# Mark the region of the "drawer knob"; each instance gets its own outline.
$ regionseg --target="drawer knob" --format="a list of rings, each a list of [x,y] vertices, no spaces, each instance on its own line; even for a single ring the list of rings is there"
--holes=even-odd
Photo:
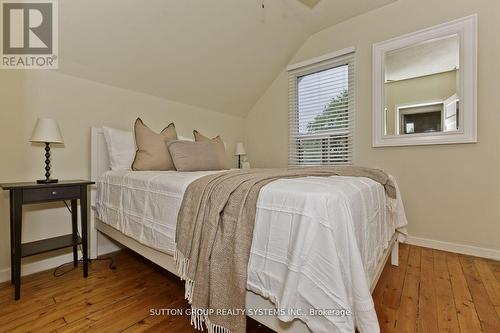
[[[57,195],[57,191],[52,191],[52,195]]]

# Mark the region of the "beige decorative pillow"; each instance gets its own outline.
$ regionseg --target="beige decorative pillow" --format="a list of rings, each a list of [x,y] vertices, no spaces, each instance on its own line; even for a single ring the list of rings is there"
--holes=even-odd
[[[137,118],[134,126],[135,138],[137,149],[134,161],[131,168],[136,171],[155,171],[176,170],[166,144],[170,141],[177,140],[177,135],[174,123],[171,123],[158,134],[147,127],[140,118]]]
[[[225,169],[225,162],[220,160],[219,153],[216,146],[212,142],[208,141],[201,142],[185,141],[180,140],[178,141],[172,141],[167,144],[174,164],[177,171],[201,171],[220,170]]]
[[[216,137],[211,139],[203,135],[196,130],[194,130],[193,133],[196,142],[211,142],[216,148],[217,154],[221,164],[224,166],[223,169],[229,169],[229,164],[228,166],[224,143],[220,136],[216,136]]]

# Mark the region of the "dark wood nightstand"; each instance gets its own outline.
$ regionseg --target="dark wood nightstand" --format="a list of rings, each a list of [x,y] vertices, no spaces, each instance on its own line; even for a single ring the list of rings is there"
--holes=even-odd
[[[20,297],[21,267],[21,258],[67,247],[73,247],[73,258],[75,267],[78,263],[78,245],[82,243],[83,261],[83,273],[84,277],[88,277],[88,253],[87,230],[87,191],[88,185],[94,184],[94,182],[82,180],[73,180],[69,181],[61,181],[57,183],[47,184],[37,184],[36,182],[14,183],[8,183],[0,184],[1,189],[10,190],[10,224],[11,258],[11,283],[15,284],[15,298],[17,301]],[[22,244],[21,240],[22,222],[22,206],[28,204],[40,203],[58,201],[64,201],[71,200],[72,224],[72,233],[67,235]],[[82,234],[80,238],[78,235],[78,223],[77,200],[80,200],[81,216],[81,226]]]

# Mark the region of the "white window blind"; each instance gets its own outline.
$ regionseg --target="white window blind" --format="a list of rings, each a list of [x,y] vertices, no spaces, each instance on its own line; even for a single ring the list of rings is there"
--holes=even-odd
[[[289,71],[289,166],[342,164],[351,164],[353,156],[353,133],[355,90],[354,80],[355,64],[354,51],[350,53],[317,63],[294,69]]]

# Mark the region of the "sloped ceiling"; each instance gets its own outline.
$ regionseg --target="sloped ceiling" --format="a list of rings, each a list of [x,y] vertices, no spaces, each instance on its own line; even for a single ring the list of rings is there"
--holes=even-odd
[[[192,105],[244,117],[297,50],[310,35],[329,26],[394,1],[390,0],[322,0],[312,8],[294,0],[266,0],[262,9],[262,0],[119,0],[94,0],[78,1],[59,1],[60,23],[59,29],[60,69],[63,73]]]

